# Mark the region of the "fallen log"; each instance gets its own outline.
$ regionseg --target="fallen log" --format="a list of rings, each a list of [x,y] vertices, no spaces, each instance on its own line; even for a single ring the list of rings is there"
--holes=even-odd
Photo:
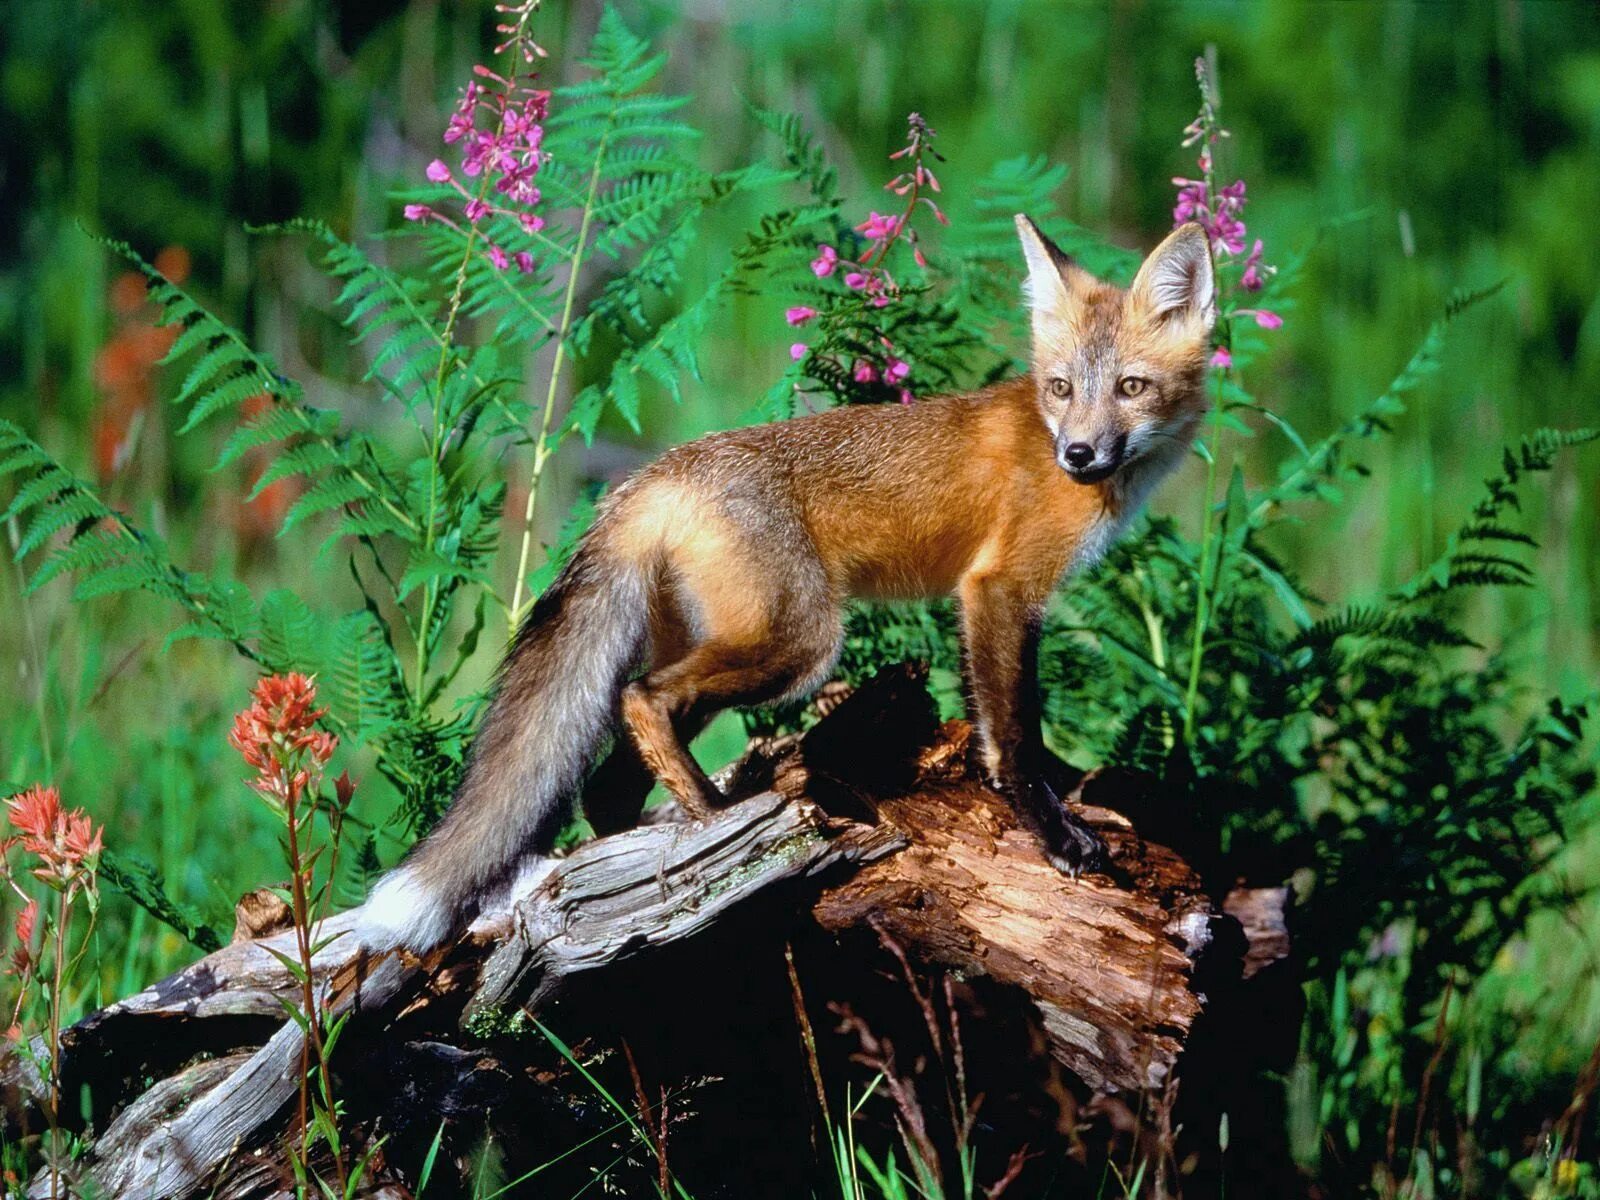
[[[488,1079],[502,1089],[527,1086],[478,1047],[486,1030],[546,1012],[572,987],[645,969],[669,979],[674,958],[727,926],[780,947],[802,924],[840,938],[864,928],[918,965],[987,981],[1033,1011],[1050,1055],[1091,1089],[1108,1092],[1160,1088],[1168,1081],[1205,999],[1196,989],[1196,963],[1223,944],[1235,979],[1286,954],[1281,890],[1237,891],[1227,902],[1249,927],[1229,915],[1175,850],[1143,841],[1126,819],[1103,805],[1077,804],[1112,848],[1114,875],[1067,879],[1051,868],[1005,801],[976,780],[970,765],[970,728],[962,722],[937,723],[919,675],[906,669],[882,674],[801,735],[758,742],[717,780],[736,802],[703,825],[663,818],[584,845],[514,882],[457,943],[420,962],[393,957],[372,962],[337,935],[316,958],[316,978],[330,1009],[356,1014],[339,1050],[341,1095],[405,1046],[405,1071],[442,1073],[432,1098],[445,1121],[460,1085]],[[288,1178],[280,1147],[298,1087],[303,1035],[282,1013],[298,987],[271,950],[289,950],[288,934],[237,942],[75,1025],[63,1036],[63,1094],[89,1089],[96,1135],[82,1185],[105,1198],[276,1195]],[[11,1131],[41,1126],[42,1091],[24,1056],[13,1051],[0,1067]],[[404,1088],[406,1113],[386,1111],[383,1096],[356,1097],[366,1132],[428,1127],[427,1097]],[[777,917],[751,931],[740,916],[762,906]],[[348,914],[328,921],[325,937],[349,929]],[[240,909],[244,934],[268,920]]]

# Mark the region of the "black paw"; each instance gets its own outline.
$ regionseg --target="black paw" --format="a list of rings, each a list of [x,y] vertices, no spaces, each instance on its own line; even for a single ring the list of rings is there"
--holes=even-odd
[[[1036,829],[1044,843],[1047,858],[1056,868],[1074,879],[1084,873],[1107,872],[1111,866],[1110,852],[1104,840],[1064,806],[1048,783],[1041,780],[1035,782],[1029,790],[1028,809]]]
[[[1082,873],[1102,873],[1108,871],[1111,861],[1108,847],[1100,836],[1072,815],[1063,813],[1058,829],[1052,832],[1046,839],[1046,856],[1058,870],[1075,879]]]

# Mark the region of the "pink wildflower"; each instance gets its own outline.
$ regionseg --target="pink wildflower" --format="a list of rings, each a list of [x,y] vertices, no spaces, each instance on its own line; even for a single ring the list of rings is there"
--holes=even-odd
[[[811,262],[811,269],[814,275],[819,278],[828,277],[834,273],[838,260],[838,253],[831,245],[818,245],[819,256]]]
[[[817,310],[811,306],[800,305],[788,308],[785,313],[786,322],[792,326],[799,326],[809,321],[817,316]]]
[[[873,210],[866,220],[854,227],[870,239],[877,240],[892,237],[899,228],[902,218],[891,215],[882,215]]]
[[[878,380],[878,372],[874,365],[866,360],[858,360],[855,365],[852,376],[855,381],[861,383],[872,383]]]
[[[1264,284],[1263,273],[1269,274],[1275,269],[1270,267],[1263,268],[1261,262],[1263,247],[1262,239],[1257,238],[1250,253],[1246,260],[1244,270],[1240,280],[1240,286],[1246,291],[1259,291]]]
[[[535,181],[546,159],[542,147],[550,93],[524,82],[528,77],[504,77],[483,66],[474,67],[475,79],[467,84],[442,136],[445,144],[459,146],[461,175],[483,182],[468,190],[443,159],[435,159],[426,168],[427,179],[436,184],[448,184],[461,197],[465,219],[474,226],[492,218],[512,219],[529,235],[543,228],[543,218],[529,211],[543,199]],[[534,8],[526,3],[515,7],[516,21],[502,28],[513,32],[505,45],[517,45],[529,62],[534,44],[527,37],[526,23]],[[464,232],[429,206],[406,206],[407,220],[439,219],[459,232]],[[511,262],[502,249],[491,246],[486,255],[501,270]],[[527,268],[518,260],[519,269],[531,274],[533,260],[529,254]]]
[[[497,245],[492,243],[487,246],[486,256],[494,267],[498,270],[505,270],[511,263],[504,249]]]
[[[884,373],[885,381],[892,383],[900,383],[910,374],[910,365],[904,361],[892,356],[888,358]]]
[[[800,361],[806,355],[808,348],[806,343],[796,342],[791,345],[790,350],[790,356],[792,361]]]
[[[531,274],[534,270],[534,263],[531,254],[525,251],[519,251],[513,257],[516,265],[520,273],[525,274]]]
[[[1217,347],[1209,359],[1209,366],[1218,369],[1229,369],[1232,365],[1231,353],[1224,347]]]
[[[861,272],[857,271],[846,274],[844,278],[844,282],[847,287],[853,290],[861,290],[868,284],[868,276]]]

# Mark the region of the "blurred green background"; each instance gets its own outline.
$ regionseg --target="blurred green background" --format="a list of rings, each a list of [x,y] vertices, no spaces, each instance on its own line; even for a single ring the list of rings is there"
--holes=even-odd
[[[1284,548],[1287,560],[1315,589],[1344,598],[1377,591],[1435,558],[1509,440],[1535,426],[1592,424],[1600,380],[1600,241],[1592,233],[1600,180],[1600,18],[1591,4],[1225,3],[820,2],[794,6],[688,0],[620,5],[626,20],[671,54],[661,88],[691,94],[706,166],[734,166],[770,148],[745,102],[802,114],[841,168],[856,210],[873,206],[913,109],[938,129],[949,209],[960,212],[960,187],[1008,155],[1043,155],[1070,168],[1060,203],[1072,220],[1125,246],[1148,247],[1171,225],[1172,177],[1194,170],[1180,133],[1195,112],[1194,56],[1215,46],[1228,141],[1220,169],[1249,181],[1251,234],[1266,239],[1268,261],[1301,263],[1283,327],[1250,389],[1308,436],[1325,432],[1385,387],[1454,289],[1506,283],[1498,297],[1469,314],[1399,428],[1368,455],[1375,476],[1335,517]],[[234,321],[306,386],[308,399],[368,427],[388,418],[374,397],[345,383],[360,373],[303,245],[247,234],[246,225],[306,215],[365,238],[399,222],[391,189],[420,179],[455,94],[492,41],[493,9],[485,4],[8,0],[0,10],[0,408],[198,567],[312,595],[349,587],[340,555],[319,553],[315,532],[272,538],[274,497],[244,505],[253,466],[211,474],[212,453],[174,437],[140,293],[84,229],[127,239]],[[272,824],[249,801],[220,732],[250,684],[249,667],[216,644],[163,645],[169,617],[154,600],[74,606],[64,581],[25,597],[9,562],[0,583],[0,781],[52,780],[109,823],[108,841],[159,862],[180,897],[221,914],[277,860]],[[1599,655],[1599,476],[1590,458],[1563,458],[1533,518],[1544,590],[1484,598],[1468,624],[1485,642],[1511,641],[1541,692],[1588,695]],[[658,399],[645,409],[643,440],[618,427],[553,467],[544,538],[586,479],[614,477],[658,447],[740,419],[787,366],[784,296],[742,297],[723,312],[701,352],[706,378],[679,408]],[[97,987],[122,992],[191,953],[179,938],[129,908]],[[551,0],[537,19],[556,83],[599,21],[598,3]],[[752,214],[731,203],[703,241],[706,263],[720,263]],[[1200,512],[1197,472],[1170,483],[1155,504],[1190,521]],[[1283,444],[1264,445],[1246,461],[1266,472]]]

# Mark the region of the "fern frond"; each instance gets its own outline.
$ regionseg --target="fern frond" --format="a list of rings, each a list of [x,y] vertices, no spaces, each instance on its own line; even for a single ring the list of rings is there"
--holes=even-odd
[[[1525,587],[1533,581],[1532,567],[1522,561],[1474,547],[1475,543],[1494,542],[1531,547],[1538,545],[1534,538],[1503,523],[1507,510],[1521,510],[1520,486],[1527,475],[1551,470],[1560,451],[1600,439],[1600,428],[1585,427],[1569,430],[1541,428],[1502,452],[1501,471],[1485,481],[1483,498],[1474,505],[1471,517],[1448,538],[1444,550],[1435,560],[1395,593],[1404,600],[1445,593],[1460,587]]]

